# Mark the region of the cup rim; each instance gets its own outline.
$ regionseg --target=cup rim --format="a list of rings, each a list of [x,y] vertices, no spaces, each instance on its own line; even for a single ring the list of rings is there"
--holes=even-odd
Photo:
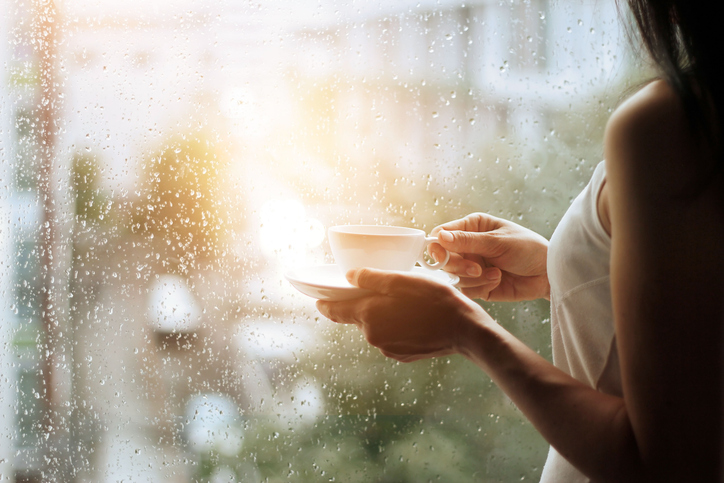
[[[425,237],[425,232],[421,229],[392,225],[353,224],[348,225],[339,225],[333,226],[328,229],[328,232],[352,235],[383,236],[418,236],[421,234]],[[386,228],[395,232],[385,233],[364,233],[363,230],[371,228],[377,230],[381,228]]]

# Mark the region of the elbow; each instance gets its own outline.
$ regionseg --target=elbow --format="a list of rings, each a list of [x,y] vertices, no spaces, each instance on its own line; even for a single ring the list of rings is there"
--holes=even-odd
[[[594,473],[588,475],[592,482],[601,483],[633,483],[658,482],[663,481],[648,474],[645,466],[638,455],[638,451],[634,448],[623,450],[606,465],[600,468]]]
[[[599,447],[599,453],[591,461],[596,463],[586,469],[580,468],[593,482],[602,483],[639,483],[651,481],[660,481],[651,478],[647,471],[647,467],[634,431],[625,404],[621,404],[616,411],[611,414],[611,418],[608,423],[614,436],[607,445]]]
[[[607,464],[600,466],[588,475],[593,482],[610,483],[674,483],[688,482],[707,483],[722,483],[724,479],[724,474],[721,454],[722,444],[713,444],[703,451],[681,448],[681,445],[676,445],[662,437],[659,444],[647,451],[642,451],[631,431],[630,436],[623,441]],[[672,451],[672,447],[678,447],[678,451]]]
[[[721,483],[723,474],[718,465],[714,468],[693,467],[680,465],[676,462],[662,462],[655,465],[641,465],[613,468],[609,471],[605,471],[598,475],[589,475],[592,482],[601,483],[677,483],[686,482],[709,483]]]
[[[635,483],[658,482],[663,481],[647,475],[642,466],[621,466],[611,465],[610,467],[603,470],[596,475],[588,475],[593,483]]]

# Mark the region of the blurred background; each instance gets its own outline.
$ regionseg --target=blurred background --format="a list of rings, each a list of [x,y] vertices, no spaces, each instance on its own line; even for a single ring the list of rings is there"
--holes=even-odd
[[[384,358],[354,328],[336,326],[317,315],[313,300],[293,290],[282,275],[291,268],[333,262],[324,232],[331,225],[355,222],[404,225],[426,229],[478,210],[505,217],[548,236],[602,157],[602,132],[609,114],[626,93],[646,76],[647,69],[633,60],[632,50],[614,1],[482,0],[345,1],[321,0],[171,0],[163,2],[84,0],[0,0],[0,451],[0,482],[311,482],[538,481],[548,446],[485,374],[459,356],[404,365]],[[550,359],[548,303],[483,304],[505,327]]]

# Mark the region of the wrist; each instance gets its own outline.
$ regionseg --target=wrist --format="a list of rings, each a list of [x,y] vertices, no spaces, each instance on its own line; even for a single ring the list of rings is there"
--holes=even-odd
[[[505,368],[509,368],[514,361],[511,356],[518,341],[514,338],[488,314],[480,307],[481,315],[473,319],[460,334],[459,346],[457,352],[479,367],[495,380]]]
[[[458,325],[457,336],[455,351],[458,353],[471,360],[475,360],[479,359],[480,343],[482,339],[486,337],[486,334],[492,334],[493,328],[498,326],[497,322],[479,305],[475,302],[471,300],[466,300],[466,312]]]

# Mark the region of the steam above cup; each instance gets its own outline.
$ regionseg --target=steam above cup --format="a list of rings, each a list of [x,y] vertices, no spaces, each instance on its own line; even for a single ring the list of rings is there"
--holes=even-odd
[[[405,227],[373,225],[342,225],[329,228],[328,235],[330,246],[336,263],[344,274],[351,269],[365,267],[385,270],[410,271],[418,261],[422,267],[433,270],[442,269],[447,263],[451,254],[447,251],[444,260],[431,265],[423,256],[428,244],[439,242],[436,237],[428,237],[423,230]]]

